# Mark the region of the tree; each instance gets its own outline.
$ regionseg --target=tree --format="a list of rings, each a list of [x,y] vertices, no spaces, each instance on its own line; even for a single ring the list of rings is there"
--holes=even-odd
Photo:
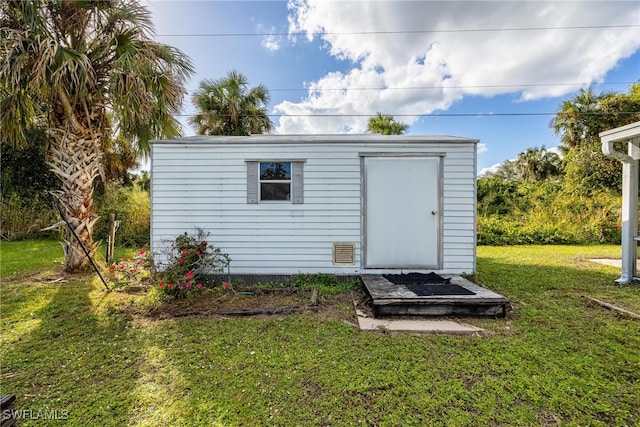
[[[127,186],[133,183],[130,171],[140,166],[140,159],[146,155],[134,141],[130,139],[122,137],[122,135],[116,135],[112,137],[110,135],[102,139],[102,147],[103,151],[102,155],[104,174],[104,178],[107,182],[114,181],[119,181]]]
[[[565,182],[580,193],[587,194],[594,190],[601,189],[608,189],[619,190],[621,186],[621,168],[618,161],[605,156],[602,152],[599,133],[603,131],[635,122],[640,120],[640,81],[630,86],[629,94],[606,92],[596,94],[592,88],[582,90],[573,98],[562,103],[550,124],[555,134],[560,136],[565,154],[566,173]]]
[[[603,92],[597,95],[591,87],[586,90],[582,89],[574,98],[564,101],[560,106],[555,117],[551,121],[550,125],[554,133],[559,136],[566,149],[595,143],[600,144],[599,133],[606,130],[632,123],[640,119],[640,82],[631,85],[628,94],[623,94],[611,92]]]
[[[489,172],[484,176],[488,177],[492,177],[504,181],[515,181],[520,179],[520,173],[518,169],[516,160],[505,160],[494,172]]]
[[[3,198],[15,194],[22,199],[26,200],[38,197],[49,197],[47,192],[55,190],[55,176],[47,167],[45,154],[47,146],[47,136],[45,130],[38,128],[26,130],[26,136],[30,143],[23,147],[15,147],[3,141],[2,146],[2,154],[0,158],[0,186]]]
[[[552,119],[550,124],[553,130],[554,134],[559,135],[562,143],[567,150],[590,142],[594,142],[598,137],[599,122],[603,116],[600,106],[601,101],[613,94],[609,93],[596,94],[590,86],[587,90],[581,89],[579,93],[572,99],[563,101],[558,110],[556,116]]]
[[[49,138],[48,165],[61,182],[61,188],[55,192],[72,227],[82,243],[92,254],[96,249],[93,240],[93,229],[97,218],[93,208],[93,195],[95,180],[102,172],[102,141],[115,134],[134,141],[144,150],[148,150],[148,141],[155,137],[171,138],[180,135],[180,127],[173,115],[179,112],[184,93],[183,83],[193,70],[188,58],[180,51],[152,40],[153,28],[149,12],[135,0],[85,1],[32,0],[3,2],[0,8],[0,48],[3,58],[0,68],[0,135],[18,147],[26,143],[25,130],[40,124],[45,124]],[[89,265],[80,246],[65,228],[65,269],[70,272],[85,269]],[[109,129],[108,111],[114,115],[113,129]]]
[[[485,176],[477,179],[477,212],[481,215],[503,215],[515,210],[520,199],[518,196],[518,186],[516,180],[506,180],[493,176]]]
[[[555,176],[560,176],[562,169],[562,161],[559,155],[553,152],[548,151],[543,145],[541,148],[536,147],[530,148],[519,154],[516,163],[516,169],[520,177],[525,180],[542,181]]]
[[[519,153],[517,158],[513,160],[508,160],[501,164],[496,171],[486,175],[489,177],[504,181],[542,181],[562,175],[563,171],[563,167],[562,160],[558,154],[549,151],[543,146],[540,148],[536,147],[528,148],[526,151]]]
[[[602,99],[600,103],[601,110],[604,114],[602,126],[603,130],[606,130],[632,123],[640,120],[640,81],[631,85],[628,94],[613,94]]]
[[[269,90],[261,84],[249,90],[247,77],[237,71],[231,70],[225,78],[215,80],[203,80],[192,98],[193,105],[197,108],[198,112],[188,120],[198,135],[222,135],[239,136],[272,132],[273,124],[266,112],[266,107],[270,99]]]
[[[564,156],[565,170],[564,184],[566,192],[573,195],[586,196],[602,190],[611,190],[620,195],[622,187],[622,166],[620,162],[604,155],[601,150],[599,144],[592,147],[576,147],[572,149]]]
[[[379,111],[376,116],[369,119],[367,128],[369,132],[373,133],[377,133],[383,135],[403,135],[410,125],[404,123],[395,121],[394,116],[387,115],[383,115]]]

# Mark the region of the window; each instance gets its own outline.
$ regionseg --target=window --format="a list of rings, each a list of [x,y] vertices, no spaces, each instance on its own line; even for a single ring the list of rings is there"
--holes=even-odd
[[[284,201],[291,200],[291,162],[260,162],[259,166],[260,194],[260,201]]]
[[[251,160],[247,162],[247,203],[254,204],[265,202],[289,202],[295,204],[299,204],[303,203],[303,168],[304,160]]]

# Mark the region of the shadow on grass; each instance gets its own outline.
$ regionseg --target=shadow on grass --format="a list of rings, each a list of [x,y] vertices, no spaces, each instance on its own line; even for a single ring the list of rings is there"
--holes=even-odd
[[[169,424],[210,425],[215,422],[225,425],[464,425],[634,425],[640,416],[636,401],[640,391],[637,374],[640,324],[591,306],[579,295],[612,287],[612,291],[633,294],[633,289],[614,288],[606,271],[594,271],[581,264],[547,267],[485,257],[479,261],[479,279],[487,286],[506,295],[516,303],[516,319],[485,321],[511,329],[488,338],[413,336],[386,334],[363,334],[344,324],[318,321],[311,316],[297,315],[279,319],[183,319],[156,323],[146,328],[144,348],[149,350],[147,373],[136,390],[148,396],[156,392],[159,400],[142,402],[138,420],[159,419]]]
[[[88,279],[59,284],[13,284],[2,288],[3,296],[11,292],[11,287],[34,286],[37,290],[38,298],[30,294],[16,301],[3,297],[3,309],[13,304],[23,306],[9,317],[3,316],[3,329],[10,328],[3,338],[1,375],[2,379],[1,392],[17,395],[16,409],[28,411],[22,425],[122,425],[134,405],[135,397],[129,393],[135,385],[140,351],[137,347],[136,332],[125,319],[118,317],[101,316],[93,311],[89,295],[95,287]],[[32,327],[21,327],[26,322],[30,323]]]
[[[301,315],[266,319],[181,319],[147,323],[141,336],[144,362],[134,391],[139,400],[129,424],[236,425],[514,425],[634,425],[640,416],[636,403],[640,390],[637,374],[640,324],[591,306],[580,296],[584,293],[614,292],[632,298],[633,289],[613,287],[608,270],[594,269],[580,261],[558,261],[558,265],[536,265],[534,260],[484,257],[479,260],[478,280],[510,298],[516,303],[515,319],[486,321],[499,329],[508,325],[509,330],[487,338],[469,337],[411,336],[361,333],[350,326],[336,322],[320,322],[312,316]]]
[[[525,259],[515,265],[513,259],[504,260],[498,257],[479,257],[476,281],[489,288],[506,296],[516,305],[516,309],[526,313],[527,306],[539,310],[548,310],[548,314],[553,315],[571,308],[588,308],[592,305],[582,296],[589,296],[612,300],[612,302],[625,304],[630,310],[640,311],[640,284],[618,285],[613,282],[617,277],[615,268],[597,264],[582,258],[564,257],[560,255],[554,258],[553,253],[546,255],[554,261],[542,264],[534,262],[539,260],[541,248],[534,248],[530,261]],[[561,301],[570,305],[558,306]],[[554,251],[552,246],[546,248],[550,252]]]
[[[498,332],[489,337],[408,336],[385,333],[361,333],[349,324],[321,320],[312,314],[254,319],[187,318],[158,321],[128,319],[107,308],[95,309],[95,292],[102,285],[83,282],[44,286],[42,299],[18,301],[21,306],[6,322],[20,323],[38,319],[2,349],[2,392],[18,393],[18,406],[27,409],[67,409],[70,417],[59,425],[338,425],[635,425],[640,417],[637,401],[640,391],[637,370],[640,363],[640,323],[625,319],[588,304],[580,295],[589,292],[593,296],[614,295],[633,303],[636,289],[616,287],[611,283],[612,270],[586,264],[572,256],[543,256],[545,249],[511,249],[479,257],[477,281],[510,298],[516,306],[514,319],[482,321]]]
[[[509,298],[515,307],[510,324],[514,338],[520,336],[528,349],[520,355],[537,369],[531,372],[531,384],[548,376],[551,381],[544,385],[544,393],[564,415],[560,419],[564,421],[589,420],[606,425],[634,425],[640,421],[640,411],[636,403],[640,392],[640,384],[637,368],[640,364],[640,322],[604,309],[586,300],[586,295],[624,305],[632,310],[640,310],[640,285],[614,285],[615,269],[591,263],[582,258],[565,258],[559,254],[553,265],[536,263],[540,255],[534,252],[530,263],[525,259],[517,265],[510,259],[495,257],[479,257],[477,281]],[[553,246],[545,249],[537,248],[533,252],[542,250],[553,251]],[[558,394],[561,389],[567,393],[563,400],[562,393]],[[509,351],[518,350],[510,344]]]

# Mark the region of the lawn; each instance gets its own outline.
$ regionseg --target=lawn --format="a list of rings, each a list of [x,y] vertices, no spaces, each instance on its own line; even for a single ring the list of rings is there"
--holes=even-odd
[[[620,248],[612,246],[549,246],[479,247],[478,270],[474,280],[510,298],[515,308],[507,319],[473,319],[469,322],[491,331],[487,336],[416,336],[385,333],[361,333],[352,324],[311,313],[257,318],[186,317],[162,320],[133,315],[122,309],[122,292],[107,293],[95,277],[68,277],[61,282],[61,251],[32,249],[33,241],[2,245],[0,392],[17,394],[17,408],[28,410],[32,418],[21,425],[189,426],[282,425],[495,426],[567,425],[580,426],[640,425],[640,323],[593,305],[582,296],[589,295],[640,313],[640,285],[615,286],[619,270],[587,261],[591,257],[616,257]],[[30,262],[10,261],[29,253]],[[41,415],[60,420],[34,419]]]

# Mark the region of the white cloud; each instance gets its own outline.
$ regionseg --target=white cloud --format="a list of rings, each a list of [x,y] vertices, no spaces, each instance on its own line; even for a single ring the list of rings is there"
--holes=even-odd
[[[478,176],[480,177],[497,172],[497,171],[503,163],[497,163],[489,167],[483,168],[479,171]]]
[[[547,149],[548,153],[549,152],[557,154],[560,158],[563,158],[563,153],[560,146],[557,146]]]
[[[275,27],[272,26],[270,30],[264,31],[263,25],[259,24],[257,26],[257,31],[261,33],[266,32],[272,33],[262,37],[261,45],[268,50],[272,51],[276,51],[281,48],[283,36],[274,34],[277,31]]]
[[[477,146],[477,153],[480,154],[484,153],[488,151],[488,148],[486,144],[484,143],[478,143]]]
[[[278,37],[273,35],[267,35],[269,36],[264,36],[261,43],[263,47],[271,51],[276,51],[280,49],[281,45],[280,41]]]
[[[619,60],[634,53],[640,46],[637,27],[545,30],[522,30],[536,28],[626,25],[640,22],[640,3],[624,1],[553,2],[477,1],[407,1],[338,2],[321,0],[299,0],[289,2],[289,33],[304,33],[308,41],[321,36],[327,53],[338,59],[354,62],[353,68],[344,73],[330,72],[308,85],[308,95],[299,102],[285,101],[275,106],[274,112],[301,117],[281,117],[277,130],[281,133],[309,133],[364,132],[367,120],[362,117],[303,117],[309,114],[374,114],[378,111],[388,114],[403,115],[400,120],[411,124],[418,118],[414,115],[447,109],[466,95],[490,96],[507,93],[519,94],[522,101],[559,96],[573,91],[582,85],[601,81]],[[382,90],[321,90],[328,88],[373,88],[387,88]],[[422,90],[399,90],[403,87],[426,87]],[[304,38],[294,36],[295,43],[305,43]],[[450,31],[479,29],[488,31]],[[531,85],[550,83],[547,87]],[[388,33],[368,34],[372,31]]]

